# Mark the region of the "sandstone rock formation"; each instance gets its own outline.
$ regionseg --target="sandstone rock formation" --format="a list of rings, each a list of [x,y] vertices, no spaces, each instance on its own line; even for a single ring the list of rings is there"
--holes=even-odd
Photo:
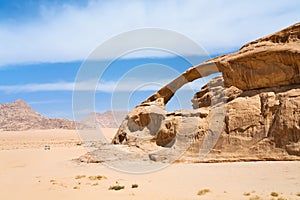
[[[21,100],[17,100],[12,103],[0,104],[0,130],[11,131],[18,131],[32,129],[75,129],[75,122],[65,119],[50,119],[45,117],[41,115],[35,111],[27,104]]]
[[[299,57],[300,49],[300,23],[296,24],[278,32],[254,41],[243,46],[238,52],[231,54],[218,57],[207,62],[214,62],[223,74],[225,86],[235,86],[243,90],[247,90],[260,88],[294,84],[300,84],[300,61]]]
[[[170,162],[179,161],[201,162],[253,160],[300,160],[300,43],[300,22],[283,30],[245,45],[235,53],[217,57],[189,69],[180,76],[158,91],[132,110],[123,121],[112,143],[117,144],[124,144],[131,148],[135,147],[141,149],[154,161]],[[215,78],[194,95],[192,102],[194,110],[178,111],[169,113],[165,112],[165,106],[179,88],[189,82],[220,71],[224,76]]]
[[[299,155],[300,127],[300,84],[294,84],[296,85],[279,86],[253,90],[241,91],[235,98],[226,98],[226,111],[224,128],[220,137],[211,154],[207,157],[211,159],[240,160],[279,160],[294,159],[299,160],[299,157],[294,157],[294,155]],[[199,106],[203,107],[200,100],[208,93],[204,93],[200,97],[198,93],[193,98],[192,102],[200,102]],[[230,94],[232,90],[236,91],[236,88],[230,87],[225,89],[225,92]],[[222,79],[221,76],[215,79]],[[219,152],[214,154],[213,152]]]
[[[214,58],[189,69],[164,87],[159,90],[145,101],[143,102],[153,102],[159,100],[166,104],[172,97],[177,90],[187,83],[205,76],[218,72],[222,72],[224,79],[224,83],[226,87],[233,86],[243,90],[247,90],[268,87],[295,84],[300,84],[300,61],[299,57],[300,49],[300,23],[291,26],[278,32],[246,44],[238,51],[234,53],[221,56]]]

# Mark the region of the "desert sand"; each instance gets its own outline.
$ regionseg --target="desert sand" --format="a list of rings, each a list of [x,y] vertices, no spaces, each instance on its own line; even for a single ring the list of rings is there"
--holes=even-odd
[[[143,174],[131,174],[119,172],[99,163],[88,164],[75,162],[74,160],[88,151],[81,144],[77,131],[67,130],[37,130],[33,131],[0,132],[0,199],[17,200],[21,199],[25,200],[67,199],[181,199],[280,199],[272,196],[271,191],[275,197],[277,193],[283,199],[300,199],[300,162],[258,162],[236,163],[209,163],[187,164],[173,164],[166,168],[153,173]],[[104,129],[107,138],[111,139],[116,129]],[[120,191],[109,190],[109,187],[115,185],[126,186]],[[49,145],[51,150],[44,150],[44,145]],[[137,184],[138,188],[132,188],[132,184]],[[201,195],[196,194],[202,190]]]

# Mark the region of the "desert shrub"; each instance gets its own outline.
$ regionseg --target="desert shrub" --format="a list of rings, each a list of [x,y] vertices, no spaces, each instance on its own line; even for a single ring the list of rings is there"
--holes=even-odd
[[[97,180],[108,179],[104,176],[98,175],[96,176],[89,176],[88,178],[91,180]]]
[[[201,195],[199,196],[204,195],[209,192],[210,192],[210,189],[201,189],[203,190],[199,190],[197,194],[197,195]]]
[[[280,195],[276,192],[271,192],[270,195],[274,197],[278,197]]]
[[[276,200],[287,200],[287,199],[282,197],[278,197],[278,199]]]
[[[49,181],[51,182],[50,183],[54,185],[58,184],[57,183],[57,181],[53,179]]]
[[[249,200],[258,200],[262,199],[258,196],[256,195],[254,196],[249,198]]]
[[[248,192],[243,193],[244,196],[250,196],[250,193]]]
[[[78,186],[74,186],[73,189],[80,189],[80,187]]]
[[[109,190],[120,190],[125,189],[125,186],[116,185],[115,186],[111,186],[110,185]]]
[[[131,188],[138,188],[138,184],[132,184]]]
[[[78,175],[74,178],[77,179],[81,179],[87,177],[84,175]]]

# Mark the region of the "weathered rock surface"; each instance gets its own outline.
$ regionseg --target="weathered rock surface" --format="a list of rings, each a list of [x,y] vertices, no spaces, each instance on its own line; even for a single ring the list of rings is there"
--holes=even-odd
[[[225,86],[235,86],[243,90],[246,90],[284,85],[296,84],[300,84],[300,23],[296,24],[278,32],[246,44],[236,53],[218,57],[207,62],[212,62],[216,64],[219,70],[223,73]]]
[[[196,162],[248,161],[253,160],[300,160],[300,93],[300,22],[283,30],[252,42],[245,45],[237,52],[212,59],[189,69],[167,85],[159,90],[131,111],[123,121],[112,143],[125,145],[142,149],[145,154],[149,155],[150,160],[165,162],[183,161]],[[192,103],[194,110],[178,111],[170,113],[165,113],[165,106],[179,88],[188,82],[219,71],[223,72],[223,77],[216,77],[193,96]]]
[[[0,104],[0,130],[11,131],[19,131],[31,129],[75,129],[75,122],[65,119],[50,119],[45,117],[41,115],[35,111],[27,104],[23,100],[18,100],[12,103]]]
[[[241,93],[234,99],[227,98],[225,121],[225,126],[221,135],[211,154],[210,159],[219,158],[233,160],[245,159],[254,160],[283,160],[294,159],[299,160],[299,157],[293,157],[293,155],[299,155],[300,126],[300,104],[299,100],[300,96],[300,84],[298,85],[280,86],[254,90],[249,90]],[[206,94],[201,95],[197,94],[194,97],[193,102],[198,102],[197,98],[202,99]],[[231,90],[229,87],[224,91]],[[220,77],[215,79],[221,79]]]

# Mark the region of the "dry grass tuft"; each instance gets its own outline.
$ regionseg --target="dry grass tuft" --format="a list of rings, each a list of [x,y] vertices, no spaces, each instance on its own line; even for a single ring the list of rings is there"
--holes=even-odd
[[[249,200],[260,200],[261,198],[257,195],[254,196],[249,198]]]
[[[74,186],[73,189],[80,189],[80,187],[78,186]]]
[[[278,197],[280,195],[276,192],[271,192],[270,195],[274,197]]]
[[[86,175],[78,175],[74,178],[77,179],[81,179],[86,177]]]
[[[115,185],[116,186],[111,186],[110,185],[109,190],[117,190],[115,191],[125,189],[125,186]]]
[[[92,186],[96,186],[100,184],[97,182],[95,183],[93,183]]]
[[[205,195],[205,194],[210,192],[210,189],[201,189],[203,190],[199,190],[197,194],[198,195],[200,196]]]
[[[98,180],[107,179],[107,177],[99,175],[95,176],[89,176],[88,178],[91,180]]]
[[[282,197],[278,197],[278,199],[276,200],[287,200],[287,199]]]
[[[248,196],[252,195],[248,192],[243,193],[244,196]]]

